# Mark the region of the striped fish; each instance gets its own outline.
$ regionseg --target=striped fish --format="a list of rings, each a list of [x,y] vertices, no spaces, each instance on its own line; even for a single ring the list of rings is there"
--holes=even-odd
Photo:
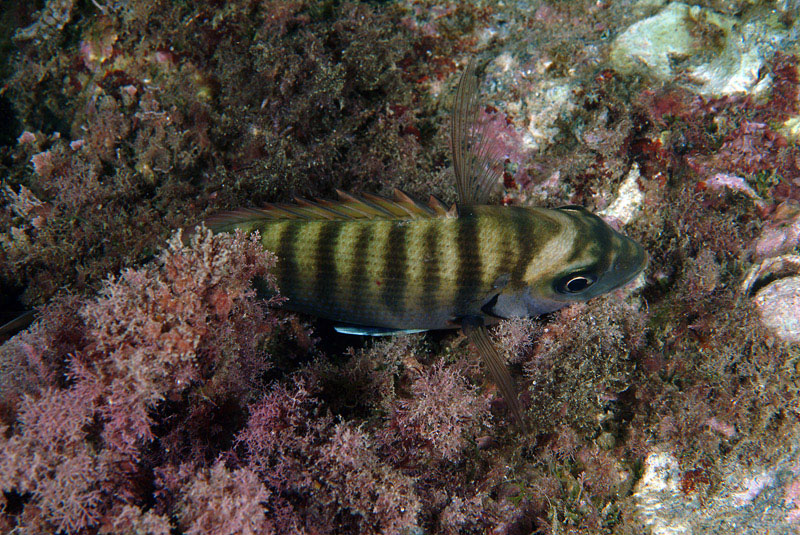
[[[485,329],[502,318],[539,315],[608,292],[632,280],[644,267],[647,255],[637,243],[622,235],[582,207],[569,206],[558,209],[496,206],[485,204],[500,176],[491,140],[477,124],[477,78],[471,63],[460,80],[456,96],[451,129],[451,143],[459,202],[449,208],[432,196],[426,205],[397,190],[394,201],[368,194],[358,198],[339,191],[339,202],[297,200],[296,204],[272,204],[260,209],[246,209],[214,216],[206,224],[215,231],[259,231],[264,248],[276,252],[278,262],[275,273],[281,294],[288,298],[285,307],[342,323],[336,330],[352,334],[375,335],[460,327],[477,348],[515,416],[521,421],[521,411],[513,381]]]

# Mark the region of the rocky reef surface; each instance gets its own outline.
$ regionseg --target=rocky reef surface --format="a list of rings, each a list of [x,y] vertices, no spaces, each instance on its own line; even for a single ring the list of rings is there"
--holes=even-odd
[[[7,2],[0,16],[0,323],[23,317],[0,341],[0,532],[83,534],[383,533],[636,534],[800,532],[800,12],[797,1],[709,0],[692,4],[658,1],[349,2],[297,0],[209,2],[47,0],[33,3]],[[527,430],[517,428],[464,337],[448,331],[378,340],[337,335],[327,322],[283,311],[257,297],[250,282],[257,277],[270,284],[274,256],[245,235],[212,235],[197,224],[214,211],[305,197],[332,197],[337,189],[387,194],[397,187],[415,196],[455,200],[448,146],[448,115],[458,76],[473,57],[481,73],[482,118],[497,141],[505,173],[495,202],[513,205],[584,205],[644,245],[651,262],[639,280],[610,295],[542,317],[504,321],[492,331],[521,387]]]

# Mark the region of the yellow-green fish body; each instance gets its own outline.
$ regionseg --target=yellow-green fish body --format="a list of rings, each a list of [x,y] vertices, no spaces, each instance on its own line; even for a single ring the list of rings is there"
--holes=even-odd
[[[502,318],[540,315],[579,300],[585,300],[629,281],[644,263],[644,253],[636,243],[614,231],[598,217],[581,208],[552,209],[482,205],[457,208],[457,214],[427,214],[421,205],[413,217],[361,218],[337,217],[337,203],[329,203],[327,212],[320,210],[316,219],[312,210],[305,218],[281,219],[281,207],[264,210],[260,217],[251,210],[238,220],[227,220],[227,226],[260,231],[263,247],[276,253],[279,261],[275,273],[282,296],[288,297],[286,307],[343,323],[396,330],[423,330],[459,327],[463,317],[479,317],[488,325]],[[568,282],[576,277],[584,277],[589,285],[571,291]]]

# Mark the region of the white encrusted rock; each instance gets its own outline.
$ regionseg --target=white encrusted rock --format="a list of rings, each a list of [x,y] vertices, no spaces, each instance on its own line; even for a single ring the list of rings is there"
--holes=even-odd
[[[689,499],[680,491],[680,482],[681,474],[677,459],[672,454],[665,452],[653,452],[645,460],[644,473],[635,488],[634,496],[637,506],[637,515],[642,522],[650,527],[653,535],[689,535],[693,533],[692,529],[688,522],[688,517],[696,507],[695,500]]]
[[[770,283],[756,293],[754,301],[759,312],[763,323],[780,338],[786,342],[795,343],[800,342],[800,275],[778,279]]]
[[[610,56],[612,65],[621,72],[645,72],[656,79],[677,81],[704,95],[717,96],[741,93],[757,93],[769,87],[770,77],[759,78],[759,71],[763,67],[768,50],[782,39],[782,34],[762,16],[753,16],[746,20],[730,17],[699,6],[693,6],[673,1],[657,14],[633,24],[614,40]]]
[[[778,337],[784,341],[791,343],[800,342],[800,255],[792,254],[787,254],[768,258],[752,266],[744,278],[741,287],[742,295],[754,295],[753,301],[760,315],[762,323]]]
[[[751,459],[752,464],[724,463],[716,467],[718,481],[715,490],[700,497],[700,493],[680,484],[687,474],[682,472],[675,455],[666,451],[653,452],[646,458],[642,478],[637,482],[633,496],[639,520],[647,526],[652,535],[675,535],[696,534],[735,535],[747,533],[797,533],[800,526],[800,471],[798,442],[794,443],[768,461]]]
[[[642,205],[644,201],[644,194],[639,185],[639,181],[641,177],[638,164],[634,163],[619,188],[617,196],[611,204],[598,213],[601,217],[614,219],[625,225],[631,222],[638,214],[641,210]]]

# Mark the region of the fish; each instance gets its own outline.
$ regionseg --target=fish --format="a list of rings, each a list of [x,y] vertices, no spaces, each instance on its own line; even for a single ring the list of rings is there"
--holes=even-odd
[[[616,231],[599,217],[579,205],[551,208],[487,204],[502,175],[496,144],[486,127],[479,124],[478,83],[474,61],[470,61],[459,81],[454,100],[450,129],[450,143],[458,202],[448,206],[432,195],[426,204],[397,189],[392,199],[366,193],[356,196],[337,190],[339,201],[296,199],[294,203],[274,204],[215,214],[204,223],[215,232],[259,232],[263,247],[276,253],[278,260],[274,273],[285,308],[332,320],[340,333],[373,336],[460,328],[478,352],[517,422],[524,422],[514,380],[489,335],[488,328],[505,318],[538,316],[607,293],[632,281],[645,267],[648,255],[638,243]]]

